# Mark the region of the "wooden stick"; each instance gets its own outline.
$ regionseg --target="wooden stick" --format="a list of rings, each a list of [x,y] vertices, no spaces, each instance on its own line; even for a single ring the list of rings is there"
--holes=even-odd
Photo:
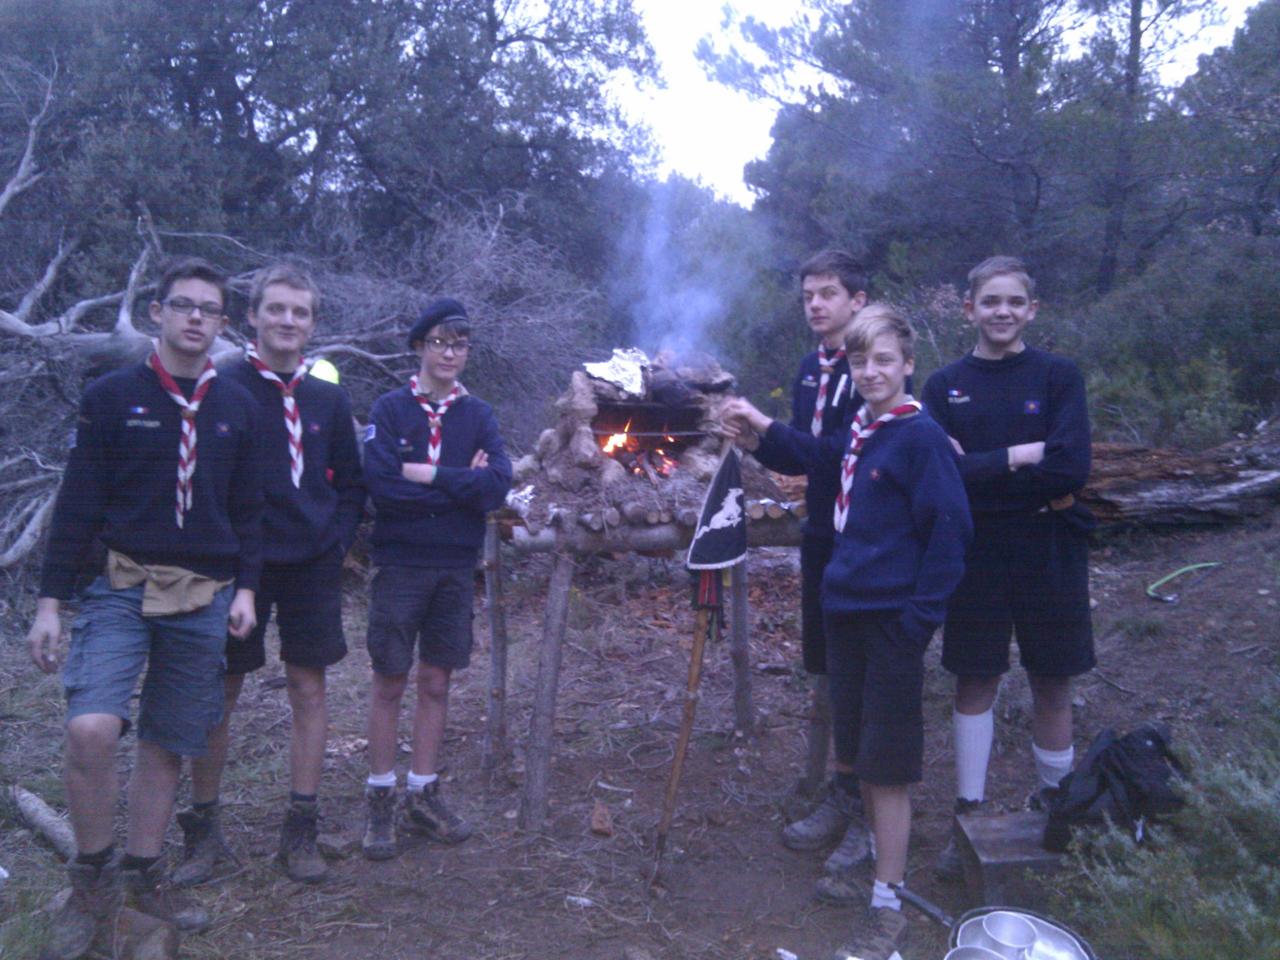
[[[734,670],[734,701],[736,729],[749,736],[755,732],[750,659],[748,587],[745,559],[731,568],[730,579],[731,592],[730,603],[730,652]]]
[[[825,780],[831,731],[831,711],[828,682],[825,675],[813,675],[811,679],[812,696],[807,735],[807,746],[805,770],[799,785],[801,796],[814,797]]]
[[[505,610],[499,533],[497,519],[491,515],[487,521],[483,552],[485,577],[486,605],[490,630],[490,677],[486,729],[482,749],[482,768],[488,770],[496,768],[506,753],[506,702],[508,637]]]
[[[526,774],[520,809],[519,825],[528,830],[539,830],[545,821],[558,683],[574,567],[574,562],[568,552],[556,553],[548,594],[530,732],[526,748]]]
[[[657,830],[654,867],[650,880],[651,884],[657,876],[674,813],[676,797],[695,717],[706,640],[709,628],[711,610],[700,606],[696,614],[695,628],[682,721],[666,788],[662,813]]]
[[[25,821],[47,839],[64,859],[70,860],[77,855],[77,846],[72,829],[66,820],[52,809],[37,795],[19,786],[13,785],[9,792],[11,797]]]

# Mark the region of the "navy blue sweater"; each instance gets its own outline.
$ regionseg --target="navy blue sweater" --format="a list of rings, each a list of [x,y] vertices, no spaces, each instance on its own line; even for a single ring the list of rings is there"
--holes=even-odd
[[[965,553],[974,529],[954,452],[945,434],[926,413],[885,423],[865,442],[854,476],[845,528],[835,535],[833,555],[823,577],[822,606],[827,614],[868,613],[897,615],[909,637],[921,641],[927,639],[944,619],[946,602],[963,575]],[[799,461],[838,472],[848,434],[819,439],[776,422],[767,430],[766,441],[788,449]]]
[[[807,513],[804,529],[806,535],[827,540],[834,538],[832,519],[835,499],[839,489],[839,464],[832,468],[813,471],[786,449],[775,445],[763,444],[753,455],[767,468],[783,475],[809,474],[805,494]],[[841,357],[830,376],[821,436],[847,435],[848,421],[863,402],[854,389],[847,359]],[[802,359],[792,390],[791,425],[795,430],[810,433],[821,373],[817,350]]]
[[[374,563],[429,567],[474,567],[484,536],[485,513],[501,506],[511,485],[512,470],[491,406],[474,396],[465,395],[452,405],[443,418],[441,456],[433,484],[414,483],[401,476],[404,463],[426,463],[430,432],[429,419],[406,385],[379,397],[373,407],[365,442],[365,479],[376,509],[372,539]],[[471,469],[470,461],[477,450],[486,450],[489,462],[484,469]]]
[[[1063,357],[1026,346],[1022,352],[1000,360],[981,359],[970,354],[931,375],[922,398],[931,415],[965,450],[960,466],[974,513],[1034,513],[1049,501],[1080,490],[1090,474],[1091,442],[1084,381],[1075,363]],[[1046,443],[1042,463],[1009,471],[1007,452],[1009,446],[1040,441]]]
[[[192,504],[180,529],[175,520],[177,463],[181,426],[180,409],[161,386],[154,371],[143,362],[107,374],[89,386],[82,397],[75,441],[56,502],[39,595],[68,601],[94,539],[140,563],[174,565],[217,579],[234,579],[237,587],[256,590],[261,570],[263,501],[257,405],[243,387],[223,376],[215,377],[197,413],[197,463],[193,478]],[[189,398],[195,381],[177,378],[178,385]]]
[[[259,405],[259,422],[262,433],[263,479],[266,504],[263,521],[265,561],[272,563],[296,563],[319,557],[336,546],[345,553],[353,541],[361,517],[364,498],[359,452],[354,431],[350,403],[344,388],[311,376],[304,377],[294,391],[302,422],[303,470],[300,488],[292,483],[288,432],[284,422],[282,393],[277,385],[263,378],[248,360],[240,360],[219,373],[245,387]],[[287,382],[291,372],[280,376]]]

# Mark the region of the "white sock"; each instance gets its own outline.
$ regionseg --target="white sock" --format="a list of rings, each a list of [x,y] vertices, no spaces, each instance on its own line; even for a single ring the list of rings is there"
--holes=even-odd
[[[421,792],[429,785],[438,779],[438,774],[417,775],[411,770],[407,772],[407,788],[409,792]]]
[[[1043,749],[1033,742],[1032,746],[1036,769],[1041,787],[1057,787],[1062,779],[1072,768],[1074,757],[1074,746],[1069,746],[1062,750],[1052,751]]]
[[[370,774],[366,781],[367,786],[372,787],[395,787],[397,782],[395,771],[394,770],[381,774]]]
[[[871,908],[886,908],[901,911],[902,903],[897,894],[890,885],[876,878],[873,888],[871,903]]]
[[[975,716],[953,711],[953,730],[955,753],[956,781],[956,797],[962,799],[981,801],[985,799],[985,784],[994,734],[993,708]]]

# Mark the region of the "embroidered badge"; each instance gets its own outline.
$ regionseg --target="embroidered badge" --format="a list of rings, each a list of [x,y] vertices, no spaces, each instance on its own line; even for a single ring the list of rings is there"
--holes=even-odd
[[[311,422],[307,424],[307,431],[312,434],[319,434],[321,431],[321,427],[319,423],[315,422]]]
[[[971,397],[959,389],[953,388],[947,391],[947,399],[949,404],[957,404],[970,402]]]
[[[145,406],[134,406],[129,409],[129,413],[132,415],[143,416],[149,414],[150,412],[149,408]]]
[[[376,436],[376,425],[371,423],[365,427],[364,434],[364,441],[367,442],[372,441]]]
[[[877,481],[881,479],[881,472],[876,468],[871,468],[870,475],[873,481]]]
[[[229,436],[231,432],[231,426],[226,422],[220,422],[215,423],[215,432],[220,436]]]
[[[1040,413],[1041,405],[1039,400],[1026,400],[1024,403],[1024,414],[1033,415]]]
[[[816,378],[811,375],[806,375],[801,381],[801,387],[811,388],[816,387],[818,382]]]

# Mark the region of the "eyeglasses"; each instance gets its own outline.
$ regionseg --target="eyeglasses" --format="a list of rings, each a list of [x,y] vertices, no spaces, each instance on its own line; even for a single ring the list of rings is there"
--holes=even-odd
[[[193,313],[199,312],[204,319],[220,319],[223,315],[223,304],[208,302],[198,304],[186,298],[171,298],[163,303],[173,312],[185,317],[190,317]]]
[[[455,355],[467,354],[471,346],[470,342],[466,340],[447,340],[437,337],[426,337],[423,341],[426,349],[433,353],[442,354],[449,350],[453,351]]]

